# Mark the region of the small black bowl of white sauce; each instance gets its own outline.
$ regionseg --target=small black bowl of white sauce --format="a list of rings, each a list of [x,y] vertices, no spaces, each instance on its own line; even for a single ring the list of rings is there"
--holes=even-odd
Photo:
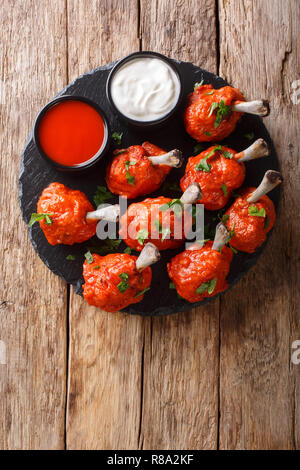
[[[177,111],[182,100],[183,90],[181,75],[175,64],[166,57],[161,54],[150,51],[142,51],[133,53],[118,61],[112,69],[108,77],[106,87],[107,98],[115,112],[126,122],[135,126],[145,128],[166,123]]]

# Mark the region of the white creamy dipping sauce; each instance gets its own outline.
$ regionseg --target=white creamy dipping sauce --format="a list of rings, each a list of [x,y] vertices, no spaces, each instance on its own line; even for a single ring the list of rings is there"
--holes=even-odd
[[[112,100],[121,113],[127,117],[137,121],[149,121],[156,120],[165,116],[174,108],[178,101],[180,93],[180,82],[178,77],[171,67],[165,61],[155,58],[146,57],[134,59],[126,63],[117,70],[113,76],[110,89]]]

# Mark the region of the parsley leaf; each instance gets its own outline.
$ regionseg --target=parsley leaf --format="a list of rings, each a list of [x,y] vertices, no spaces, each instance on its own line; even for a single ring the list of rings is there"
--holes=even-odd
[[[216,286],[217,280],[217,278],[215,278],[211,280],[201,284],[196,290],[196,294],[201,294],[207,291],[210,295],[212,294]]]
[[[234,254],[237,254],[238,253],[238,249],[237,251],[229,242],[228,245],[231,250]]]
[[[254,132],[250,132],[252,133],[248,133],[244,135],[245,138],[249,140],[252,140],[253,139],[255,135]]]
[[[140,245],[143,245],[149,234],[148,230],[144,229],[141,229],[137,234],[137,240]]]
[[[209,156],[208,156],[204,158],[200,161],[200,163],[195,166],[195,170],[198,171],[210,172],[211,166],[211,165],[207,163],[207,158],[209,158]]]
[[[36,214],[38,213],[32,213],[31,216],[28,226],[31,227],[34,223],[45,219],[45,224],[47,225],[51,225],[53,221],[52,220],[50,216],[54,215],[52,214],[54,213],[44,214],[46,213],[42,213]]]
[[[123,150],[121,150],[113,155],[117,156],[120,155],[128,151],[125,149]]]
[[[121,293],[124,293],[129,287],[128,278],[129,280],[129,275],[127,273],[123,272],[120,274],[119,275],[120,280],[121,278],[121,282],[117,285],[118,289]]]
[[[74,255],[70,254],[67,256],[66,255],[66,260],[74,261],[76,258]]]
[[[228,189],[225,183],[224,182],[221,186],[221,188],[225,197],[226,197],[228,193]]]
[[[95,203],[97,207],[104,203],[106,201],[112,198],[113,196],[111,192],[107,190],[106,186],[97,186],[97,188],[95,194],[93,198]]]
[[[218,103],[213,101],[209,109],[209,111],[210,111],[208,116],[210,117],[215,110],[217,111],[216,116],[214,127],[216,128],[220,125],[222,120],[231,112],[231,107],[226,105],[223,99]]]
[[[137,298],[142,295],[146,292],[150,290],[150,287],[148,287],[144,289],[135,296],[134,298]]]
[[[175,284],[172,282],[169,283],[169,288],[171,289],[175,289]]]
[[[266,212],[264,208],[262,208],[259,210],[257,206],[253,205],[250,205],[248,209],[248,214],[252,216],[261,217],[265,218],[266,216]]]
[[[135,185],[135,177],[130,174],[128,170],[126,172],[126,176],[127,182],[131,185]]]
[[[97,244],[92,244],[86,248],[90,249],[88,250],[99,254],[103,256],[111,252],[116,250],[118,248],[122,241],[121,239],[111,239],[107,238],[104,242],[102,246],[98,246]]]
[[[95,270],[96,270],[100,269],[100,265],[97,265],[92,268]]]
[[[130,161],[128,159],[125,163],[126,175],[127,182],[131,185],[134,185],[135,183],[135,177],[130,174],[129,169],[130,166],[134,166],[137,162],[138,161]]]
[[[225,223],[228,221],[229,217],[229,215],[228,214],[224,214],[221,218],[221,220],[224,224]]]
[[[213,111],[219,107],[219,103],[215,102],[211,102],[213,103],[210,105],[208,117],[210,117],[212,115]]]
[[[119,275],[120,279],[121,279],[125,281],[128,281],[129,277],[129,275],[127,273],[123,272]]]
[[[203,149],[203,145],[200,143],[199,143],[195,145],[193,151],[193,153],[198,153],[202,151]]]
[[[133,160],[131,161],[127,160],[125,163],[125,166],[126,170],[129,170],[129,167],[132,166],[136,165],[137,161]]]
[[[157,219],[154,221],[154,225],[157,230],[162,236],[161,241],[163,242],[167,236],[167,235],[171,233],[170,229],[168,228],[163,228],[161,222]]]
[[[114,132],[112,135],[112,139],[118,144],[116,145],[120,145],[122,140],[123,133]]]
[[[215,92],[214,91],[214,90],[211,91],[204,94],[206,95],[211,95]]]
[[[124,253],[129,254],[131,254],[132,250],[130,247],[126,247],[124,250]]]
[[[233,158],[233,154],[226,150],[227,151],[223,151],[222,153],[224,157],[224,158],[228,159],[232,159]]]
[[[206,131],[203,133],[207,136],[211,136],[211,133],[207,131]]]
[[[181,194],[181,190],[178,184],[177,183],[165,182],[162,187],[162,191],[173,191],[180,192]]]
[[[194,85],[194,91],[199,87],[202,85],[203,85],[204,81],[204,79],[202,79],[201,82],[196,82]]]
[[[159,207],[160,212],[164,212],[168,210],[168,209],[172,209],[174,213],[177,217],[180,217],[182,214],[182,202],[179,200],[181,199],[174,199],[171,201],[166,203]]]
[[[267,215],[265,222],[265,224],[264,228],[267,229],[269,227],[270,219]]]
[[[87,251],[84,256],[85,256],[86,259],[88,264],[90,264],[94,261],[93,258],[93,257],[90,251]]]
[[[196,242],[199,246],[201,248],[204,246],[207,241],[210,241],[210,239],[204,239],[202,240],[197,240]]]

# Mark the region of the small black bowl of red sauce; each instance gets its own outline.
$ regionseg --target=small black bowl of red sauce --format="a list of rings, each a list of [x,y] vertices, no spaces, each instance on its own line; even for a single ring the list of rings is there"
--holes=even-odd
[[[87,169],[99,162],[108,150],[110,139],[110,133],[108,121],[102,109],[94,102],[87,98],[83,97],[68,95],[63,95],[53,100],[46,105],[37,116],[34,126],[33,136],[34,142],[43,158],[54,165],[58,169],[62,171],[78,171]]]

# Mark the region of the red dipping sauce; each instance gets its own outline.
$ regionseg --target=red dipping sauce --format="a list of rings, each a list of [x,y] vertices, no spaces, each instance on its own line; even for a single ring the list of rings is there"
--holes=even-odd
[[[90,105],[82,101],[73,99],[60,102],[49,108],[41,119],[38,130],[38,137],[40,145],[45,154],[52,160],[60,165],[69,166],[75,166],[86,162],[96,155],[103,143],[105,135],[105,125],[103,120],[99,113]]]

